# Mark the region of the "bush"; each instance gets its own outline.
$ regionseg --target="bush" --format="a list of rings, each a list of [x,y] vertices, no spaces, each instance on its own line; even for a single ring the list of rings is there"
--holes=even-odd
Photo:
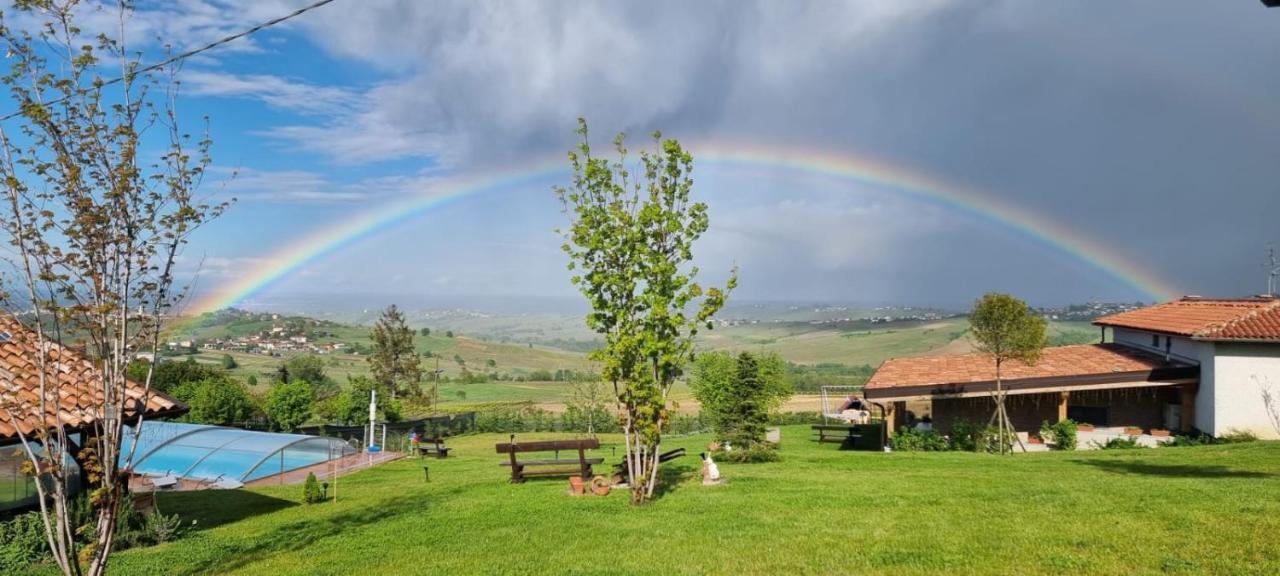
[[[777,412],[770,415],[768,422],[771,426],[803,425],[822,424],[824,421],[821,413],[817,412]]]
[[[314,473],[309,473],[304,483],[303,492],[303,501],[307,504],[313,504],[325,502],[325,496],[322,488]]]
[[[953,449],[947,438],[931,430],[917,430],[913,428],[901,427],[891,440],[891,446],[894,451],[911,452],[918,452],[947,451]]]
[[[1251,442],[1258,441],[1257,437],[1253,432],[1232,429],[1216,439],[1216,443],[1225,444]]]
[[[758,444],[746,449],[735,449],[727,452],[723,451],[717,452],[715,458],[724,462],[739,463],[753,463],[774,462],[780,460],[780,456],[778,451],[767,445]]]
[[[1127,449],[1139,449],[1147,447],[1138,442],[1137,437],[1127,436],[1118,436],[1110,439],[1104,443],[1100,444],[1095,441],[1094,446],[1100,449],[1106,450]]]
[[[1056,450],[1072,451],[1077,449],[1078,443],[1078,424],[1070,419],[1066,419],[1052,424],[1047,421],[1043,423],[1040,431],[1042,438],[1049,442],[1052,442]]]
[[[1001,451],[1000,442],[1000,436],[997,429],[991,426],[981,426],[962,420],[958,420],[952,425],[951,442],[954,449],[962,451],[997,453]],[[1012,450],[1013,439],[1006,437],[1005,442],[1005,451]]]
[[[17,516],[11,520],[0,523],[0,573],[15,574],[26,570],[31,564],[44,561],[49,558],[48,547],[45,537],[43,523],[39,514],[33,512]]]

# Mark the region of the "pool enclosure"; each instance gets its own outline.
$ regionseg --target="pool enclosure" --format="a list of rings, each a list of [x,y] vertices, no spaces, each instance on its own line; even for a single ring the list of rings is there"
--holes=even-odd
[[[134,448],[131,430],[126,431],[121,453],[121,466],[130,469],[134,474],[159,478],[182,479],[233,488],[257,480],[325,462],[356,453],[355,449],[341,440],[325,437],[252,431],[216,426],[156,421],[145,421]],[[131,464],[127,462],[132,448]]]

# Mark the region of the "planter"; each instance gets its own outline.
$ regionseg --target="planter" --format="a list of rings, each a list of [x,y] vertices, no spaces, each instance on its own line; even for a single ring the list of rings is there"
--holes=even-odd
[[[609,480],[603,476],[596,476],[591,481],[590,486],[592,493],[598,496],[605,496],[611,491],[611,484]]]
[[[576,495],[584,495],[584,484],[582,476],[570,476],[569,481],[570,482],[571,494]]]
[[[1077,432],[1082,431],[1091,432],[1095,431],[1095,427],[1091,424],[1079,423],[1077,426]]]
[[[766,442],[776,445],[780,444],[781,434],[780,428],[775,427],[771,427],[766,429]]]
[[[1162,438],[1170,436],[1170,431],[1163,429],[1154,429],[1150,431],[1150,435],[1154,437],[1160,437]]]
[[[1138,427],[1128,426],[1124,428],[1124,434],[1131,436],[1139,436],[1143,434],[1143,430]]]

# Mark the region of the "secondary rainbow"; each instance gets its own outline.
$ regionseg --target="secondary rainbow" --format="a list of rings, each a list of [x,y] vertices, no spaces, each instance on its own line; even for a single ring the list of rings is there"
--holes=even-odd
[[[978,192],[869,157],[815,149],[793,148],[772,148],[758,145],[716,142],[688,145],[697,166],[710,164],[715,166],[778,167],[853,181],[905,194],[918,200],[939,204],[983,220],[998,223],[1038,242],[1071,255],[1104,272],[1151,299],[1167,300],[1179,293],[1171,284],[1140,264],[1120,257],[1116,252],[1052,220]],[[318,230],[267,256],[238,279],[203,293],[184,310],[188,314],[198,314],[234,306],[273,285],[307,264],[453,201],[550,180],[555,175],[567,176],[567,162],[562,154],[524,164],[518,169],[442,180],[420,195],[355,215],[336,226]]]

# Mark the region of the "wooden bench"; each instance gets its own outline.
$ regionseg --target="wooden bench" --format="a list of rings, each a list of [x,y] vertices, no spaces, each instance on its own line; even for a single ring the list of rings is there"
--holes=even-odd
[[[450,448],[444,445],[444,439],[440,437],[428,438],[420,439],[417,448],[419,456],[435,455],[439,459],[447,458]]]
[[[861,437],[859,425],[814,425],[810,427],[818,433],[817,442],[822,443],[852,443]]]
[[[580,475],[586,482],[592,478],[592,466],[603,463],[603,458],[586,458],[585,450],[599,448],[599,441],[595,439],[540,441],[517,443],[513,434],[509,443],[496,443],[496,453],[509,455],[509,461],[499,465],[511,467],[511,481],[515,483],[523,482],[529,476],[563,476]],[[550,458],[521,459],[519,455],[533,452],[553,452],[554,456]],[[560,451],[576,452],[573,457],[561,458]]]
[[[686,455],[686,449],[682,448],[678,448],[660,454],[658,459],[659,463],[665,463],[676,459]],[[629,472],[626,460],[625,459],[614,466],[614,473],[621,482],[625,483],[629,483]]]

